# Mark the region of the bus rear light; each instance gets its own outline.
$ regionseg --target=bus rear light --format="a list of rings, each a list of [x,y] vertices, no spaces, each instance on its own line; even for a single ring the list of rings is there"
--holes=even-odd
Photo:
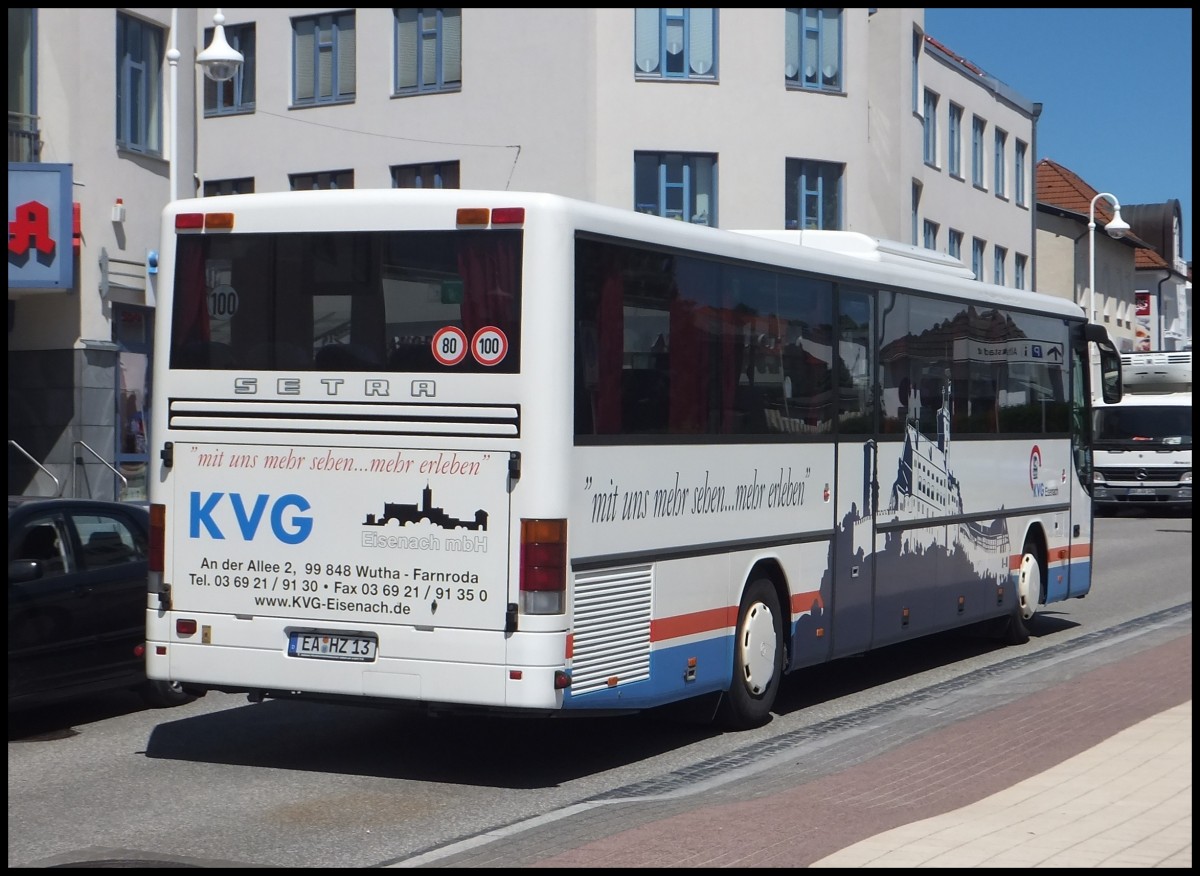
[[[191,230],[202,229],[204,226],[204,214],[200,213],[182,213],[175,216],[175,227],[177,231],[182,230]]]
[[[527,614],[562,614],[565,610],[566,572],[566,519],[522,519],[521,524],[521,544],[519,582],[522,611]]]
[[[489,210],[486,208],[459,208],[456,212],[456,222],[459,227],[486,227],[489,223]]]
[[[225,230],[231,230],[234,226],[234,214],[226,212],[224,213],[211,213],[206,215],[204,224],[206,230],[212,230],[216,229]]]
[[[508,208],[497,208],[493,210],[491,220],[493,225],[510,224],[523,224],[525,219],[525,209],[521,207],[512,207]]]
[[[197,621],[193,619],[176,619],[176,635],[183,637],[193,636],[197,632],[198,626]]]
[[[555,670],[554,675],[554,690],[561,690],[569,687],[571,683],[571,678],[569,672],[562,670]]]
[[[162,573],[164,569],[166,509],[164,504],[151,504],[149,508],[150,525],[148,551],[148,571]]]

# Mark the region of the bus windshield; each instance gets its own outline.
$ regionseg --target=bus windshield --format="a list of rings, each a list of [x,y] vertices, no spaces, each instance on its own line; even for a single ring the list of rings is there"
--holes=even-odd
[[[171,334],[170,367],[179,369],[242,370],[428,372],[454,366],[456,371],[519,372],[522,230],[481,230],[179,235],[175,276],[176,300]],[[489,327],[508,344],[489,358],[465,355],[473,336]]]
[[[1123,406],[1112,408],[1103,408],[1095,410],[1096,424],[1095,434],[1097,446],[1190,446],[1192,442],[1191,408],[1182,406]]]

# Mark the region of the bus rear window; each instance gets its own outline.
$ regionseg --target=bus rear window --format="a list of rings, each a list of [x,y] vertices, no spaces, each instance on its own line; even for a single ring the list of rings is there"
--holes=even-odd
[[[451,371],[515,373],[519,371],[522,231],[518,229],[483,230],[206,235],[186,235],[178,237],[170,365],[179,369],[226,370],[437,372]]]

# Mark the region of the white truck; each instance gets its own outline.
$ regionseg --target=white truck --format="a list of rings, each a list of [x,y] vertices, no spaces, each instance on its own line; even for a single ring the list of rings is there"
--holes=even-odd
[[[1123,399],[1116,405],[1095,404],[1093,438],[1095,507],[1097,515],[1123,506],[1192,512],[1192,352],[1122,353]]]

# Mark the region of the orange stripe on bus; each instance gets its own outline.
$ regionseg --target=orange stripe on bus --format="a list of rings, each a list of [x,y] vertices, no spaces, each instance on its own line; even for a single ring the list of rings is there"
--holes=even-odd
[[[1066,559],[1072,561],[1089,558],[1092,552],[1092,546],[1088,543],[1077,543],[1068,547],[1054,547],[1049,549],[1049,562],[1056,562]],[[1010,572],[1019,570],[1023,555],[1019,554],[1010,555],[1009,562]],[[1062,556],[1063,551],[1067,551],[1067,556]]]
[[[651,641],[660,641],[719,630],[735,626],[737,617],[737,607],[723,607],[671,617],[651,620]]]
[[[823,600],[819,591],[809,591],[796,594],[792,596],[790,608],[793,615],[813,611],[814,607],[823,609]]]

